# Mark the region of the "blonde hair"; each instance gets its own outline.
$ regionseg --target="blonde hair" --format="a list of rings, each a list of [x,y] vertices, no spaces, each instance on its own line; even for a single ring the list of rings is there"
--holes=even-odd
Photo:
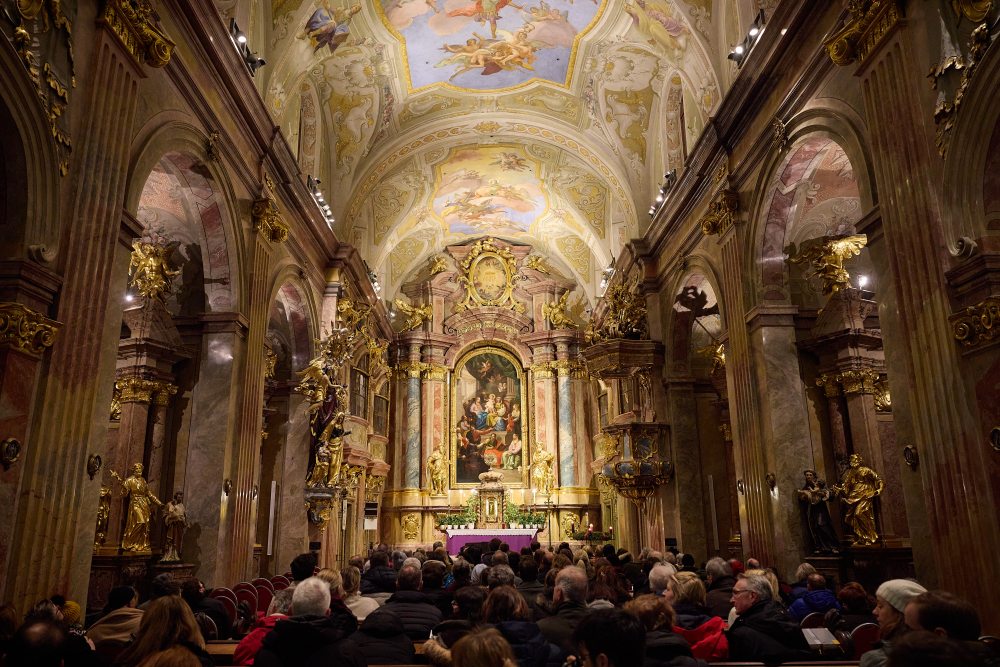
[[[197,657],[191,651],[184,647],[180,646],[175,646],[166,650],[155,653],[146,658],[140,665],[140,667],[201,667],[201,663]]]
[[[205,643],[190,607],[180,596],[171,595],[156,599],[143,613],[136,638],[132,644],[119,656],[118,663],[124,667],[135,667],[151,656],[186,641],[204,649]]]
[[[706,601],[706,593],[705,588],[698,575],[692,572],[679,572],[672,575],[668,581],[668,587],[672,594],[674,599],[674,604],[679,604],[683,603],[705,605]]]
[[[769,570],[761,569],[746,570],[745,575],[759,575],[765,578],[768,582],[772,590],[773,595],[772,599],[779,600],[781,599],[780,592],[780,584],[775,574]]]
[[[322,568],[315,576],[328,584],[332,595],[343,598],[345,594],[342,576],[340,572],[331,568]]]
[[[341,570],[340,574],[342,581],[342,587],[347,598],[358,593],[360,588],[360,570],[356,567],[352,565],[348,565]]]
[[[460,638],[451,649],[452,667],[517,667],[518,661],[509,643],[495,628],[490,627],[477,630]]]
[[[676,614],[674,610],[661,595],[644,595],[623,604],[623,609],[637,616],[648,633],[662,627],[671,632],[676,624]]]

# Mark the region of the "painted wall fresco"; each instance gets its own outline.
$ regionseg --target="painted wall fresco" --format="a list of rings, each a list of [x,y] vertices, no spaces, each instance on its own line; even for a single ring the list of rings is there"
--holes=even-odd
[[[571,74],[570,67],[578,37],[586,33],[600,16],[608,0],[599,5],[596,0],[555,0],[550,4],[542,0],[521,5],[506,0],[382,0],[382,20],[392,29],[403,44],[405,75],[410,91],[444,83],[473,90],[495,90],[515,87],[536,79],[566,85]]]

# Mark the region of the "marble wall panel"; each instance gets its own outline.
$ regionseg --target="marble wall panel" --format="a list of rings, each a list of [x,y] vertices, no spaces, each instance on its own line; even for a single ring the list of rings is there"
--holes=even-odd
[[[570,386],[571,382],[569,376],[561,376],[557,378],[558,386],[558,450],[559,486],[577,486],[577,475],[575,465],[576,460],[573,428],[572,405]]]
[[[405,488],[420,488],[421,452],[421,383],[420,379],[411,377],[407,382],[406,424],[405,475]]]
[[[711,403],[717,399],[716,394],[695,394],[695,405],[698,433],[698,450],[700,454],[703,483],[706,547],[709,557],[720,556],[728,557],[726,542],[738,528],[731,510],[728,464],[726,446],[723,433],[719,431],[719,418],[718,409]],[[716,516],[720,546],[718,553],[714,549],[713,531],[708,479],[712,475],[715,495]]]
[[[677,514],[675,522],[678,531],[678,549],[684,553],[691,553],[697,563],[707,559],[708,550],[705,527],[706,510],[704,502],[707,498],[703,493],[704,478],[702,471],[698,427],[698,415],[692,382],[672,382],[668,388],[670,407],[669,455],[674,462],[675,476],[669,488],[674,496],[674,510]],[[660,447],[665,447],[668,442],[663,442]]]
[[[287,421],[275,436],[281,438],[281,473],[277,490],[278,498],[276,502],[273,557],[274,568],[277,573],[285,572],[293,559],[308,549],[308,521],[304,506],[305,479],[310,461],[310,429],[305,398],[297,394],[291,394],[287,404]]]

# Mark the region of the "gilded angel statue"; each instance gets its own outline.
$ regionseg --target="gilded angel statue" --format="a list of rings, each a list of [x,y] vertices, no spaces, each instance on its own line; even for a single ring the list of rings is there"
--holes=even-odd
[[[550,271],[541,264],[542,258],[536,255],[531,255],[526,257],[523,264],[523,268],[526,268],[534,270],[544,274],[550,274]]]
[[[545,494],[552,494],[554,483],[554,475],[552,469],[552,464],[554,460],[554,456],[545,450],[543,446],[539,443],[534,454],[533,464],[532,468],[533,482],[538,493]]]
[[[712,373],[725,366],[725,348],[724,344],[713,338],[710,344],[701,349],[697,350],[697,354],[712,360],[713,364],[712,369]]]
[[[542,303],[542,316],[550,321],[554,329],[576,329],[577,325],[572,320],[566,313],[568,298],[570,293],[566,290],[557,302],[547,303]]]
[[[402,332],[409,331],[418,329],[424,322],[430,320],[433,316],[433,305],[429,304],[418,306],[412,306],[398,298],[394,300],[395,306],[408,316]]]
[[[163,294],[172,291],[171,279],[181,272],[170,270],[167,263],[174,251],[173,246],[160,246],[137,240],[133,242],[133,249],[129,271],[129,277],[134,275],[129,285],[137,288],[139,294],[144,297],[156,298],[163,302]]]
[[[850,276],[843,267],[843,261],[853,256],[858,255],[867,242],[867,236],[863,234],[850,236],[822,237],[819,244],[802,250],[799,255],[791,260],[794,264],[803,265],[811,262],[815,272],[808,277],[819,276],[823,279],[823,288],[822,293],[827,296],[843,288],[850,287]]]
[[[339,300],[337,308],[338,314],[345,329],[354,333],[359,322],[365,318],[370,313],[371,307],[356,309],[354,303],[351,299],[344,298]]]
[[[430,267],[431,275],[435,275],[442,272],[447,270],[446,258],[440,256],[436,256],[430,259],[431,269]]]

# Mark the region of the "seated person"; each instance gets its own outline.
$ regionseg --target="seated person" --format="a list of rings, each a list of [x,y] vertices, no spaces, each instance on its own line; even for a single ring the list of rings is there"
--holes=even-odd
[[[138,595],[134,589],[128,586],[121,586],[111,590],[105,610],[106,614],[89,628],[86,635],[95,645],[106,642],[111,643],[117,643],[123,646],[134,639],[143,615],[143,610],[137,608]]]
[[[773,599],[773,591],[771,585],[765,577],[758,575],[747,575],[737,581],[732,591],[732,602],[738,614],[728,633],[729,651],[729,660],[736,662],[758,662],[775,663],[811,660],[813,656],[798,622],[785,611],[779,601]]]
[[[229,639],[232,634],[232,619],[224,604],[218,600],[206,596],[204,587],[201,581],[195,578],[190,578],[182,586],[181,596],[188,604],[193,614],[204,613],[215,623],[218,634],[217,639]]]
[[[794,601],[789,609],[789,614],[799,622],[812,613],[825,613],[832,608],[841,611],[841,607],[831,591],[827,589],[826,580],[824,576],[816,572],[807,576],[807,585],[808,591],[805,595]]]
[[[946,591],[935,590],[921,594],[911,599],[905,608],[904,617],[906,625],[912,630],[929,632],[961,643],[964,649],[978,662],[987,662],[991,659],[1000,665],[1000,660],[993,656],[988,645],[978,640],[982,633],[980,618],[975,608],[960,598]]]
[[[858,582],[849,582],[843,586],[837,595],[838,602],[841,604],[842,610],[841,616],[842,622],[837,628],[845,631],[850,632],[860,625],[866,623],[877,623],[877,619],[872,612],[875,606],[875,600],[873,596],[869,595]]]
[[[385,603],[383,607],[369,615],[369,619],[378,614],[391,613],[396,615],[403,624],[406,635],[413,640],[427,639],[432,629],[443,620],[443,615],[429,596],[421,592],[422,584],[421,570],[412,566],[404,566],[399,572],[396,582],[397,590]]]
[[[640,619],[630,612],[620,609],[614,609],[588,615],[577,625],[572,635],[573,653],[568,660],[579,657],[584,667],[635,667],[645,665],[646,643],[646,632]]]
[[[646,631],[646,655],[644,665],[648,667],[667,665],[674,667],[694,667],[707,664],[702,660],[694,659],[689,645],[683,637],[673,632],[676,621],[676,614],[663,596],[647,595],[631,601],[625,604],[623,609],[636,615],[642,623]]]

